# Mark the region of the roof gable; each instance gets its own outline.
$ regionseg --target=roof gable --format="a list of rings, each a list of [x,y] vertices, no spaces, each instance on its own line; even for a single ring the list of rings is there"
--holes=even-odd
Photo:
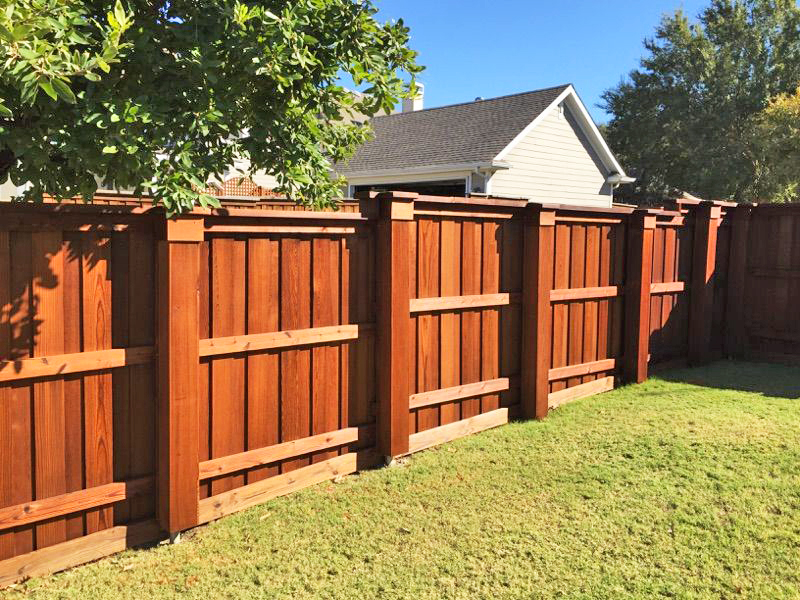
[[[362,145],[347,163],[338,166],[337,170],[342,174],[468,163],[487,163],[492,161],[533,121],[553,104],[571,85],[562,86],[496,98],[379,117],[370,120],[374,133],[374,139]]]
[[[566,86],[547,108],[542,111],[522,130],[516,136],[511,142],[498,153],[494,160],[502,161],[511,150],[522,140],[553,110],[559,105],[564,103],[574,117],[580,129],[604,166],[611,173],[617,173],[625,178],[625,172],[611,151],[582,101],[571,84]]]

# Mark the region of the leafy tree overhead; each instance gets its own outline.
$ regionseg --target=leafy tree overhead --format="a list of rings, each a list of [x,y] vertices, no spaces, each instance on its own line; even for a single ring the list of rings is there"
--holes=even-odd
[[[119,188],[149,189],[172,213],[215,201],[198,192],[212,176],[221,178],[237,159],[276,175],[282,190],[298,201],[325,206],[338,192],[338,183],[329,176],[331,163],[346,158],[369,134],[368,128],[345,124],[340,117],[349,108],[368,115],[389,108],[413,86],[413,78],[421,69],[408,45],[409,33],[402,21],[379,25],[371,0],[149,1],[0,0],[0,181],[9,176],[15,184],[31,183],[27,198],[82,196],[90,200],[97,188],[95,176]],[[338,83],[344,74],[366,90],[357,98]],[[411,74],[411,84],[403,83],[403,73]]]
[[[639,67],[617,86],[604,92],[603,106],[612,116],[606,133],[611,146],[638,179],[635,192],[640,200],[660,198],[675,189],[687,191],[705,198],[743,200],[752,193],[757,161],[751,135],[754,117],[765,109],[771,97],[794,91],[800,83],[800,11],[795,0],[713,0],[694,23],[680,10],[663,18],[653,38],[645,41],[646,54]]]

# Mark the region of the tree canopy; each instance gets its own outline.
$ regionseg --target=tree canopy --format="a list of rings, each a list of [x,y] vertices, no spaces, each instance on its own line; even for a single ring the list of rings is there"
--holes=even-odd
[[[371,0],[149,1],[0,0],[0,181],[9,176],[15,184],[31,183],[26,198],[82,196],[90,200],[97,189],[96,177],[116,187],[150,191],[172,213],[215,201],[199,192],[211,177],[222,178],[237,159],[249,164],[250,173],[262,169],[276,176],[282,190],[299,202],[327,205],[338,192],[338,183],[329,176],[331,163],[345,159],[369,134],[368,128],[341,122],[342,111],[350,109],[369,115],[392,106],[414,86],[414,77],[420,70],[403,21],[378,24]],[[366,93],[355,97],[339,83],[347,75]]]
[[[744,200],[757,193],[755,183],[760,160],[765,156],[763,147],[754,136],[759,116],[773,97],[792,92],[800,85],[800,11],[795,0],[713,0],[694,22],[680,10],[663,18],[653,37],[644,42],[646,53],[639,68],[618,85],[603,94],[603,106],[612,116],[606,132],[610,145],[633,175],[637,176],[635,194],[639,200],[658,199],[676,189],[689,192],[706,198]]]
[[[800,196],[800,87],[792,94],[782,94],[772,99],[769,104],[756,118],[752,136],[756,163],[756,170],[753,188],[755,198],[780,202],[787,201],[796,201]]]

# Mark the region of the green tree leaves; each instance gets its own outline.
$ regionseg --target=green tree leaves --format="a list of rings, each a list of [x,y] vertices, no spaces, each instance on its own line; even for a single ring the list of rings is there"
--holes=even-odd
[[[752,119],[766,107],[771,96],[792,91],[800,84],[800,10],[794,0],[713,0],[694,23],[681,11],[663,19],[653,38],[645,41],[647,53],[638,69],[616,87],[604,92],[604,106],[613,116],[607,130],[609,144],[638,179],[636,192],[640,200],[659,199],[678,188],[706,198],[744,200],[751,194],[757,167],[752,137]]]
[[[751,140],[756,167],[756,173],[752,188],[753,198],[760,201],[786,202],[797,201],[800,196],[800,122],[800,87],[792,94],[781,94],[772,99],[767,107],[755,118],[751,134]]]
[[[417,75],[416,53],[408,48],[409,32],[402,22],[378,24],[372,3],[352,0],[242,1],[98,2],[67,0],[0,0],[0,44],[6,57],[0,67],[0,156],[8,157],[0,166],[0,179],[8,175],[17,183],[31,182],[28,198],[35,199],[46,193],[59,198],[81,194],[91,199],[99,179],[117,187],[151,192],[172,212],[190,209],[193,205],[214,202],[198,192],[210,178],[225,178],[236,161],[248,171],[264,170],[277,176],[282,191],[304,204],[328,205],[339,192],[339,182],[330,176],[331,165],[346,158],[370,134],[367,128],[343,124],[340,119],[344,105],[366,114],[389,108],[409,91],[402,74]],[[344,72],[370,90],[356,100],[338,83]]]

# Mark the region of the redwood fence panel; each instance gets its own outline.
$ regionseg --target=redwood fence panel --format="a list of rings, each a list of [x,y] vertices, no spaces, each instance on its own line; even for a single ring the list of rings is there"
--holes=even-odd
[[[742,323],[744,330],[743,346],[739,348],[741,354],[751,359],[796,363],[800,362],[800,320],[798,316],[798,300],[800,296],[800,205],[762,205],[750,210],[749,229],[745,258],[745,274]]]
[[[283,201],[226,201],[224,208],[169,219],[142,200],[103,198],[97,205],[0,206],[0,585],[60,569],[195,526],[291,491],[518,418],[541,418],[566,401],[607,390],[621,381],[644,381],[650,367],[703,363],[721,356],[800,362],[800,330],[795,305],[800,293],[800,206],[735,206],[724,203],[679,203],[675,210],[593,209],[492,198],[447,198],[391,193],[367,195],[338,212],[299,210]]]
[[[101,211],[73,206],[47,210],[18,206],[6,206],[0,225],[0,463],[0,560],[42,550],[154,516],[155,434],[154,371],[154,287],[153,218],[123,207]]]
[[[494,423],[501,407],[520,413],[521,313],[523,236],[522,231],[525,202],[428,197],[418,197],[414,203],[407,254],[401,260],[408,260],[411,297],[406,308],[410,313],[412,375],[409,417],[410,451],[418,450],[448,438],[461,429],[459,423]]]
[[[548,377],[550,405],[556,405],[587,391],[594,392],[612,387],[622,359],[622,334],[624,326],[623,298],[625,287],[624,260],[627,240],[626,221],[630,211],[601,213],[561,210],[555,214],[555,234],[554,249],[546,267],[553,271],[553,288],[549,295],[549,313],[552,335]]]

